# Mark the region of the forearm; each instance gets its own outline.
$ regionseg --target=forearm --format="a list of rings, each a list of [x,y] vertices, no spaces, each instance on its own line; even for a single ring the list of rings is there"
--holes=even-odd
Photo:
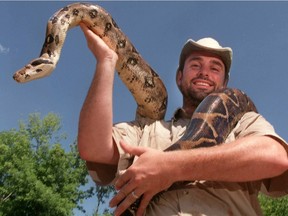
[[[118,160],[119,154],[112,140],[112,104],[113,84],[116,64],[118,59],[118,55],[108,47],[102,39],[94,33],[84,24],[80,23],[80,26],[86,38],[88,46],[97,61],[96,70],[90,87],[80,113],[78,129],[78,148],[81,158],[87,161],[91,166],[95,166],[98,164],[116,164]]]
[[[112,61],[106,61],[97,63],[96,71],[86,98],[81,111],[79,121],[78,142],[78,146],[81,158],[87,161],[93,162],[104,163],[113,163],[113,158],[115,154],[112,139],[112,101],[113,85],[115,65],[116,62]]]
[[[170,158],[169,169],[173,170],[173,176],[175,177],[175,181],[192,180],[202,180],[225,181],[235,181],[239,182],[244,181],[250,181],[267,178],[281,174],[288,168],[287,154],[283,146],[273,139],[266,136],[260,137],[249,137],[240,139],[233,142],[214,147],[197,149],[184,151],[170,152],[166,155],[166,159]]]

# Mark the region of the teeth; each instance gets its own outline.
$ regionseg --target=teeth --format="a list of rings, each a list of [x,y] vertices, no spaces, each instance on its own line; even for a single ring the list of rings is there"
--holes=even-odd
[[[207,86],[211,86],[209,84],[202,82],[197,82],[194,84],[198,85]]]

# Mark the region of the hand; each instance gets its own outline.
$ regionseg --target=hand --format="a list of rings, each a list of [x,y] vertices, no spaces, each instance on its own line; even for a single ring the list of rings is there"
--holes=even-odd
[[[96,34],[91,30],[83,23],[80,23],[80,27],[82,30],[86,38],[87,42],[87,44],[89,48],[97,60],[98,61],[108,59],[112,60],[116,62],[118,58],[118,56],[114,50],[110,49],[108,45]]]
[[[142,215],[149,203],[153,196],[162,191],[168,188],[172,185],[173,181],[173,172],[170,171],[169,160],[168,154],[161,151],[149,148],[141,147],[136,147],[128,145],[123,142],[119,142],[121,146],[125,152],[139,157],[134,164],[133,164],[116,180],[115,187],[118,192],[112,199],[110,202],[110,207],[114,207],[119,204],[115,211],[115,215],[119,215],[131,205],[137,199],[135,196],[139,197],[142,196],[141,202],[137,212],[137,216]]]

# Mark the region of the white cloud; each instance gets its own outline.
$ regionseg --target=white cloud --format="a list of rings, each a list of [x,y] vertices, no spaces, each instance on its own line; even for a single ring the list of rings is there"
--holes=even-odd
[[[5,47],[1,44],[0,45],[0,54],[3,53],[8,53],[10,49]]]

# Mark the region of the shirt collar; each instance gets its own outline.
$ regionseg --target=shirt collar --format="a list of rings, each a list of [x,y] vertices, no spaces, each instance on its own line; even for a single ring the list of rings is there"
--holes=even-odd
[[[176,121],[180,119],[191,119],[191,117],[187,115],[187,114],[184,109],[180,108],[178,108],[174,113],[173,117],[172,118],[173,121]]]

